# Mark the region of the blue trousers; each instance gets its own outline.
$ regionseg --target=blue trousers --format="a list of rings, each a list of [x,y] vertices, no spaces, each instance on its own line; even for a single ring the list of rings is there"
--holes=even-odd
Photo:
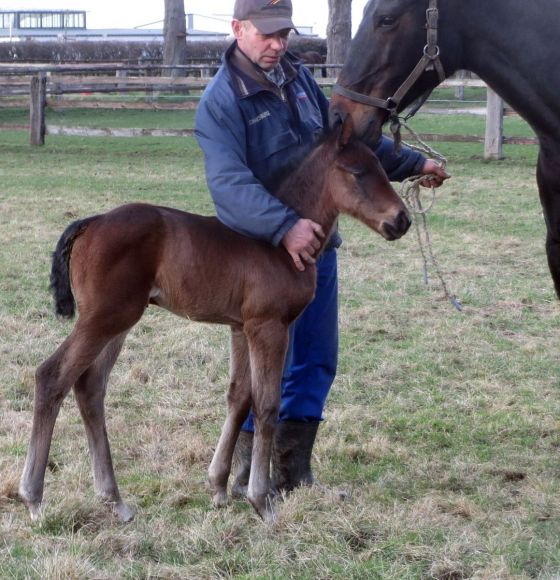
[[[315,297],[302,314],[290,327],[290,337],[282,381],[282,389],[279,421],[292,421],[313,422],[322,420],[322,415],[329,391],[336,375],[338,348],[338,289],[336,249],[325,251],[317,261],[317,285]],[[241,428],[246,431],[254,431],[252,412]]]

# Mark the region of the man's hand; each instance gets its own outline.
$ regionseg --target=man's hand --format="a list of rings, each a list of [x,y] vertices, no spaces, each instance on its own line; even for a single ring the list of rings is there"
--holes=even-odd
[[[441,186],[444,181],[451,176],[435,161],[431,159],[427,159],[424,164],[422,170],[422,174],[427,175],[426,179],[421,182],[421,185],[425,187],[437,187]]]
[[[305,263],[314,265],[315,261],[314,255],[321,245],[321,241],[325,236],[322,227],[317,223],[309,219],[300,218],[295,224],[285,235],[282,240],[283,245],[291,256],[297,269],[301,271],[305,270]]]

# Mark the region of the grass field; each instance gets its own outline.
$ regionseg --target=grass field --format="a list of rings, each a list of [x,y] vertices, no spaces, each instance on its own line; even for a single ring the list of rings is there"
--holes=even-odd
[[[26,132],[4,131],[0,133],[0,376],[0,578],[354,578],[458,580],[464,578],[558,578],[560,574],[560,312],[544,259],[544,227],[534,177],[535,147],[509,146],[504,161],[484,163],[480,144],[440,144],[454,178],[439,190],[429,221],[435,250],[451,288],[465,306],[460,314],[444,299],[434,276],[429,289],[423,286],[419,253],[413,233],[391,245],[346,217],[340,221],[344,243],[340,250],[341,349],[339,370],[314,452],[315,472],[324,487],[298,490],[280,503],[278,523],[266,527],[244,501],[234,501],[224,510],[212,509],[205,474],[225,413],[224,396],[228,381],[228,332],[225,328],[191,323],[151,307],[129,337],[112,376],[107,402],[109,435],[122,494],[138,511],[133,523],[121,526],[93,494],[85,436],[72,395],[65,403],[57,423],[46,482],[44,518],[33,524],[15,497],[30,430],[35,367],[54,351],[72,326],[54,319],[48,288],[50,253],[64,227],[72,220],[133,200],[154,202],[206,214],[214,211],[205,185],[200,151],[192,138],[69,138],[48,136],[45,148],[30,148]],[[193,117],[169,120],[168,114],[135,113],[134,124],[125,116],[104,114],[93,122],[118,126],[189,126]],[[477,132],[479,119],[436,119],[442,133]],[[420,117],[416,126],[433,132],[432,117]],[[0,110],[0,124],[14,121],[15,111]],[[77,125],[93,115],[66,113]],[[528,129],[516,119],[515,133]],[[339,489],[349,492],[346,501],[339,500]]]

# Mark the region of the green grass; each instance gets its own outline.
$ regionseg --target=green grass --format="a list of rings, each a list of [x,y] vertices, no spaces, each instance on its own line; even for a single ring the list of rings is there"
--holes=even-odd
[[[485,162],[478,144],[438,144],[454,177],[440,190],[428,220],[435,250],[452,291],[460,297],[465,310],[458,314],[444,298],[432,272],[430,287],[423,287],[420,255],[412,233],[391,245],[346,217],[340,223],[344,243],[339,252],[341,349],[339,370],[314,452],[314,468],[325,488],[298,490],[279,505],[279,520],[273,527],[262,524],[244,501],[234,501],[224,510],[213,510],[205,484],[206,472],[225,414],[224,396],[228,382],[228,332],[225,328],[189,322],[151,308],[130,335],[112,377],[107,401],[109,433],[121,492],[138,510],[135,521],[123,527],[94,496],[83,426],[71,395],[57,420],[46,484],[44,518],[32,524],[15,494],[30,430],[35,369],[64,338],[72,325],[55,320],[48,291],[49,257],[60,234],[69,221],[131,201],[149,201],[207,214],[214,212],[205,184],[201,155],[193,138],[68,138],[48,136],[45,147],[29,147],[26,131],[0,133],[0,374],[0,578],[382,578],[555,578],[560,574],[559,391],[560,313],[544,257],[544,227],[534,177],[536,147],[508,146],[504,161]],[[431,133],[436,120],[447,133],[469,132],[478,118],[458,119],[422,116],[413,122]],[[156,126],[160,113],[146,112],[133,117],[136,126]],[[124,114],[107,115],[101,123],[132,127]],[[341,487],[349,493],[347,501],[337,499]],[[9,121],[0,109],[0,124]]]
[[[94,111],[86,109],[58,109],[51,107],[46,107],[46,123],[56,125],[103,128],[138,128],[179,129],[194,128],[194,121],[195,111],[191,110],[172,111],[166,110],[151,110],[99,109]],[[29,124],[29,112],[27,108],[0,108],[0,124],[14,124],[25,125]]]

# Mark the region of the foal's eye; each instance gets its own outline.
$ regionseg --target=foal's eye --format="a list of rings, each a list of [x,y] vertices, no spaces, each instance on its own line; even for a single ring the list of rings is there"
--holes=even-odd
[[[390,27],[395,24],[397,20],[396,17],[392,16],[381,16],[378,21],[378,26],[381,27]]]
[[[351,174],[358,179],[362,177],[366,174],[366,172],[363,168],[359,167],[349,167],[348,170],[350,174]]]

